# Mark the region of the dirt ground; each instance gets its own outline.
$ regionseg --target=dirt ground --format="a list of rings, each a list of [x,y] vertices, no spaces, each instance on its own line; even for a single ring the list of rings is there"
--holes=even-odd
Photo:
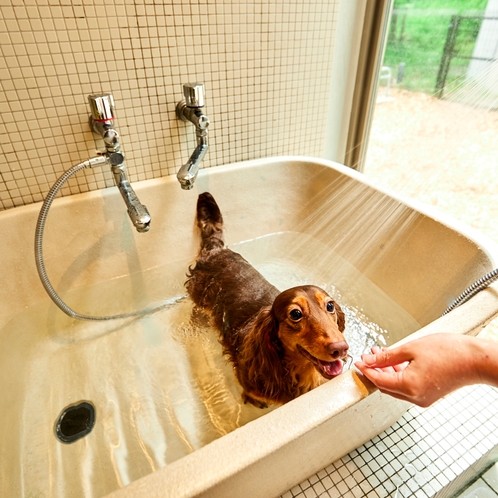
[[[440,100],[427,94],[391,89],[387,101],[377,102],[364,172],[369,177],[392,190],[431,205],[477,229],[498,243],[498,112],[484,109],[478,109],[458,103]],[[484,331],[498,337],[498,318]]]

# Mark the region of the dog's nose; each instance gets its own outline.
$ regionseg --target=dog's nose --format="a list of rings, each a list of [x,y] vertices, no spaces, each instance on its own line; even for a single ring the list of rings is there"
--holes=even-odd
[[[346,357],[347,353],[348,353],[349,347],[346,341],[340,341],[338,342],[334,342],[327,345],[326,348],[327,352],[332,356],[334,360],[337,359]]]

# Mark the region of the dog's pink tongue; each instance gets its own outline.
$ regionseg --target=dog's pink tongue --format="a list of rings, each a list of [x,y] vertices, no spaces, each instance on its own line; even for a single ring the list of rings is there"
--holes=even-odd
[[[323,361],[322,366],[327,374],[331,376],[336,376],[342,373],[343,368],[343,364],[341,360],[337,360],[333,362],[324,362]]]

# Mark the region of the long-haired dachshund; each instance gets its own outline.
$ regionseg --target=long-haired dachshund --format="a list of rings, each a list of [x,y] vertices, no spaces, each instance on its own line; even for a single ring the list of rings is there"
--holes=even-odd
[[[224,246],[222,214],[214,198],[207,192],[199,196],[197,206],[197,222],[201,236],[201,249],[194,267],[190,267],[186,287],[194,303],[210,315],[214,326],[218,329],[223,350],[233,364],[236,376],[243,389],[243,400],[262,408],[270,404],[283,404],[335,377],[341,373],[348,350],[348,345],[342,333],[345,327],[345,317],[341,309],[324,290],[312,285],[299,286],[280,292],[241,256]]]

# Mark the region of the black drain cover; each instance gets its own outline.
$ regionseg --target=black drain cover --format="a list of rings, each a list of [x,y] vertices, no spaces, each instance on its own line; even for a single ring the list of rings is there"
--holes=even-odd
[[[80,403],[69,406],[63,410],[56,423],[55,427],[57,438],[64,443],[70,443],[74,442],[90,433],[94,426],[95,420],[95,408],[90,402],[81,402]]]

